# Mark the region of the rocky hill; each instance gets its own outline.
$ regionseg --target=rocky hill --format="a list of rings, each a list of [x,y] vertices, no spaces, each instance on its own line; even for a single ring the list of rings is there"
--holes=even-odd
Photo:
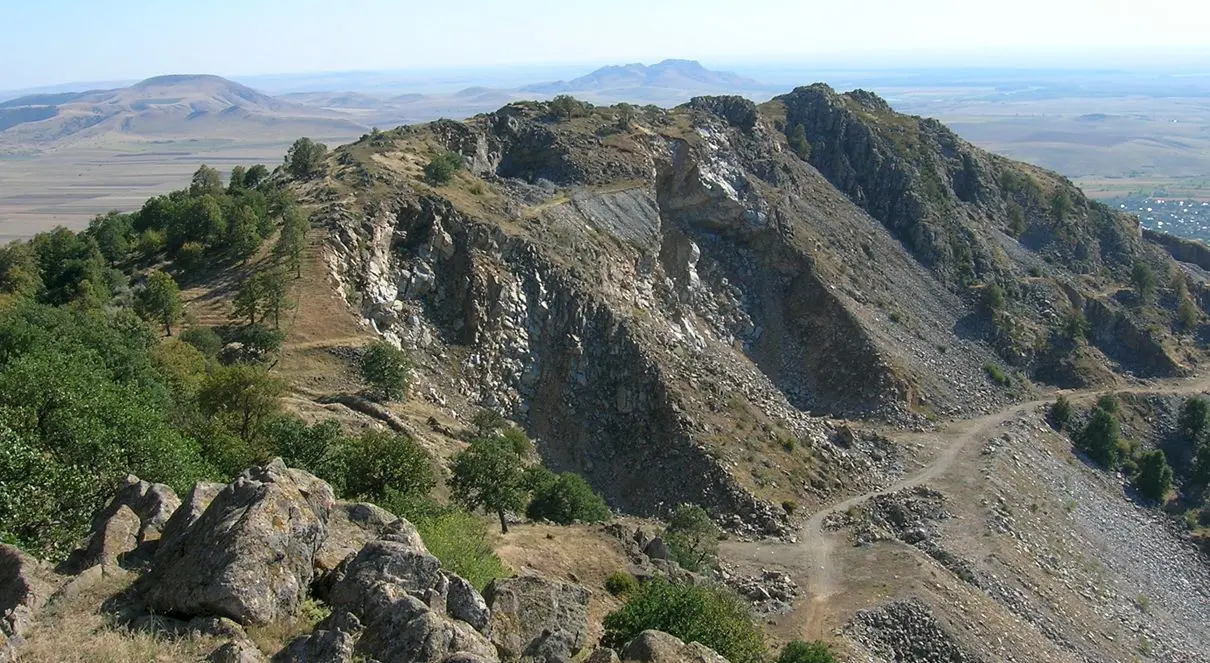
[[[218,76],[204,75],[173,75],[151,78],[125,88],[27,96],[0,103],[0,148],[8,150],[44,150],[81,142],[111,139],[115,136],[149,139],[153,137],[200,138],[214,139],[244,136],[249,132],[295,135],[299,132],[351,134],[362,127],[345,115],[279,100]]]
[[[763,85],[756,81],[733,73],[710,70],[693,60],[668,59],[651,65],[636,63],[603,67],[587,74],[568,81],[560,81],[530,85],[522,88],[521,92],[543,94],[570,93],[624,93],[646,88],[655,88],[702,93],[734,92],[760,89]]]
[[[1136,220],[1095,203],[1058,175],[979,151],[934,121],[896,114],[879,98],[860,91],[841,95],[817,84],[757,106],[737,97],[699,98],[672,111],[587,107],[568,120],[556,118],[546,103],[514,104],[463,123],[445,121],[375,134],[335,152],[328,182],[310,186],[329,234],[327,258],[333,285],[375,331],[419,352],[432,403],[462,402],[500,408],[524,423],[554,467],[583,473],[620,508],[650,514],[678,501],[698,501],[761,532],[786,532],[784,501],[810,503],[871,481],[896,464],[883,450],[833,421],[842,416],[912,424],[995,409],[1048,385],[1080,387],[1186,374],[1202,355],[1189,335],[1201,317],[1177,321],[1202,290],[1202,276],[1142,237]],[[466,168],[445,184],[426,179],[421,167],[444,151],[452,151]]]

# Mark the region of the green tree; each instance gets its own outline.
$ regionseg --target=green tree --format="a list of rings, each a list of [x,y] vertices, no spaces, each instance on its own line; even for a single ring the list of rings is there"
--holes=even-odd
[[[820,641],[805,642],[801,640],[795,640],[786,644],[778,656],[776,663],[837,663],[837,659],[831,648],[826,642]]]
[[[180,340],[191,345],[200,351],[204,357],[211,358],[217,357],[224,344],[221,337],[213,328],[193,326],[181,333],[179,337]]]
[[[1156,278],[1153,271],[1146,263],[1140,262],[1136,262],[1132,268],[1131,277],[1131,283],[1136,293],[1141,300],[1147,300],[1154,294],[1156,286]]]
[[[245,262],[253,256],[259,248],[263,240],[259,229],[260,220],[252,209],[245,205],[236,209],[228,228],[228,245],[234,257],[238,260]]]
[[[413,520],[426,547],[441,563],[443,568],[465,579],[482,592],[492,580],[511,575],[494,551],[491,538],[484,520],[472,514],[456,510],[446,510],[441,512],[417,518],[410,514],[396,514]]]
[[[532,498],[526,510],[527,517],[537,520],[542,518],[565,526],[575,522],[596,523],[608,520],[611,514],[604,500],[594,492],[587,482],[578,474],[568,472],[553,476],[552,480],[542,481],[532,492]]]
[[[1182,405],[1178,418],[1178,426],[1179,434],[1193,446],[1196,446],[1205,440],[1207,430],[1210,423],[1210,402],[1200,396],[1194,396],[1187,399]]]
[[[1177,321],[1181,328],[1186,331],[1194,329],[1200,320],[1201,316],[1201,311],[1190,295],[1186,294],[1180,300],[1177,312]]]
[[[445,184],[451,181],[454,175],[464,167],[464,159],[460,153],[452,151],[446,151],[435,156],[423,169],[426,179],[435,184]]]
[[[243,187],[249,189],[257,188],[262,182],[268,178],[269,172],[267,168],[261,164],[257,164],[252,166],[245,172],[243,180]]]
[[[559,119],[568,120],[585,113],[587,108],[585,103],[570,95],[563,94],[555,97],[550,103],[550,109],[552,116]]]
[[[134,237],[133,223],[130,216],[112,210],[109,214],[96,216],[90,223],[86,233],[95,240],[100,251],[108,262],[115,263],[124,260],[131,251]]]
[[[234,192],[246,188],[245,180],[247,171],[245,167],[241,165],[237,165],[232,168],[228,182],[228,192]]]
[[[285,158],[285,169],[294,177],[302,179],[313,177],[321,173],[324,166],[323,162],[327,154],[327,146],[321,143],[316,143],[309,138],[304,137],[297,139],[289,149]]]
[[[1000,310],[1004,306],[1005,300],[1004,290],[997,284],[993,282],[983,288],[982,297],[982,304],[986,311],[993,312]]]
[[[1062,188],[1056,188],[1050,199],[1052,216],[1057,223],[1062,223],[1070,216],[1074,208],[1071,199],[1066,190]]]
[[[1119,444],[1120,440],[1120,426],[1114,414],[1099,407],[1094,409],[1088,422],[1080,433],[1077,443],[1095,462],[1107,469],[1112,469],[1116,468],[1120,460]]]
[[[205,165],[201,165],[194,173],[191,180],[189,191],[190,196],[199,197],[207,194],[220,195],[224,193],[224,189],[221,176],[217,170]]]
[[[449,483],[454,498],[468,509],[482,508],[498,517],[502,533],[508,533],[506,516],[508,512],[520,511],[526,504],[525,474],[522,460],[510,443],[500,437],[474,439],[467,448],[455,455],[451,466],[452,476]]]
[[[20,242],[14,242],[4,246],[0,246],[0,294],[18,297],[34,296],[41,287],[41,276],[36,254],[28,243]]]
[[[172,335],[172,325],[181,317],[182,309],[179,287],[171,276],[159,270],[154,270],[148,275],[145,286],[139,293],[137,301],[138,309],[141,314],[162,324],[168,337]]]
[[[1149,499],[1159,502],[1165,501],[1166,496],[1173,486],[1173,472],[1167,461],[1164,452],[1158,449],[1153,449],[1142,454],[1138,463],[1139,470],[1135,480],[1135,486],[1140,493]]]
[[[668,545],[674,560],[682,567],[691,571],[698,572],[714,567],[717,562],[717,554],[720,531],[704,509],[697,505],[684,504],[678,507],[671,516],[663,538]]]
[[[436,475],[431,456],[417,441],[407,435],[377,430],[367,430],[347,443],[344,451],[346,470],[345,488],[349,496],[374,502],[392,502],[391,506],[412,504],[426,497],[436,484]]]
[[[280,317],[282,312],[291,307],[289,300],[289,281],[284,270],[280,267],[273,267],[259,272],[253,278],[260,281],[257,289],[260,295],[260,304],[265,318],[272,318],[275,329],[280,328]]]
[[[660,630],[687,642],[697,642],[715,651],[732,663],[763,663],[765,652],[763,636],[751,619],[749,607],[735,595],[714,587],[671,583],[658,576],[641,585],[637,592],[632,593],[622,608],[606,616],[602,644],[620,651],[629,642],[646,630]]]
[[[1066,396],[1060,395],[1053,404],[1049,407],[1049,419],[1052,426],[1057,430],[1061,431],[1070,426],[1070,422],[1073,415],[1073,406]]]
[[[389,400],[395,400],[406,394],[409,378],[411,362],[406,352],[384,341],[379,340],[368,345],[363,352],[359,363],[359,367],[362,378],[379,397]]]
[[[801,123],[796,123],[787,136],[788,144],[798,157],[806,162],[810,159],[812,147],[807,138],[805,126]]]
[[[296,278],[301,278],[301,267],[303,254],[305,250],[305,237],[309,225],[305,215],[299,207],[291,205],[285,212],[281,232],[273,252],[275,258],[283,263],[289,271],[293,272]]]
[[[205,248],[201,243],[194,241],[184,242],[176,254],[175,265],[187,275],[194,273],[205,265]]]
[[[202,413],[215,419],[247,444],[253,443],[261,424],[280,409],[280,397],[284,391],[284,383],[259,367],[240,365],[220,367],[205,379],[198,394],[198,403]]]
[[[264,309],[263,300],[265,296],[263,290],[263,281],[253,274],[253,277],[244,280],[241,284],[232,301],[232,316],[237,319],[247,319],[247,325],[255,325],[261,318]]]

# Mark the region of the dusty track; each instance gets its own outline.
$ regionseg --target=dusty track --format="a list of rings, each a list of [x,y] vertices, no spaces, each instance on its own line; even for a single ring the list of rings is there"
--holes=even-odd
[[[939,441],[939,453],[930,463],[918,471],[880,489],[850,497],[814,513],[802,527],[796,543],[769,541],[740,542],[728,541],[721,546],[721,556],[728,561],[775,565],[786,569],[805,581],[806,596],[795,609],[797,629],[803,637],[816,638],[824,636],[830,601],[844,586],[844,571],[834,552],[839,536],[824,532],[824,522],[830,515],[846,511],[876,496],[918,486],[942,477],[952,469],[970,443],[990,437],[993,431],[1015,417],[1048,403],[1062,393],[1075,402],[1091,401],[1107,389],[1057,391],[1049,398],[1018,403],[996,413],[976,418],[951,422],[932,435]],[[1192,394],[1210,389],[1210,374],[1191,378],[1174,379],[1109,391],[1117,393]]]

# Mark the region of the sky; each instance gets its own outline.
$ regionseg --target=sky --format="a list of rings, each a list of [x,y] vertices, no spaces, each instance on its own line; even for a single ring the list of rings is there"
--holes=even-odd
[[[586,2],[575,0],[221,0],[0,0],[0,89],[15,89],[80,81],[134,80],[167,73],[212,73],[227,76],[319,71],[416,70],[543,64],[650,62],[669,57],[698,59],[708,64],[757,61],[807,64],[818,61],[894,66],[908,62],[1059,65],[1070,60],[1090,64],[1102,60],[1141,61],[1158,48],[1166,62],[1210,65],[1210,4],[1202,0],[796,0],[615,0]]]

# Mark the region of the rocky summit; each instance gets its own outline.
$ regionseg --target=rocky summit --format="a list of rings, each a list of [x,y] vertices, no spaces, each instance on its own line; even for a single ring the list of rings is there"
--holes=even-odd
[[[1177,297],[1139,301],[1129,283],[1135,267],[1188,280],[1189,297],[1205,298],[1203,273],[1175,263],[1165,248],[1143,236],[1137,220],[1094,202],[1057,174],[987,153],[965,142],[936,121],[897,114],[876,95],[812,85],[759,105],[738,97],[704,97],[672,110],[623,106],[577,109],[559,116],[549,103],[515,104],[463,122],[444,121],[374,134],[337,151],[326,183],[307,185],[325,230],[324,253],[331,283],[375,332],[420,354],[427,400],[439,406],[462,402],[499,409],[523,423],[552,467],[581,473],[618,508],[645,515],[686,500],[707,505],[739,531],[786,534],[785,500],[808,502],[885,472],[894,459],[868,440],[846,454],[838,450],[853,435],[836,420],[855,417],[917,428],[934,420],[994,411],[1047,387],[1114,386],[1128,379],[1186,376],[1203,356],[1176,323]],[[426,177],[421,168],[434,154],[454,154],[462,171],[443,184]]]

